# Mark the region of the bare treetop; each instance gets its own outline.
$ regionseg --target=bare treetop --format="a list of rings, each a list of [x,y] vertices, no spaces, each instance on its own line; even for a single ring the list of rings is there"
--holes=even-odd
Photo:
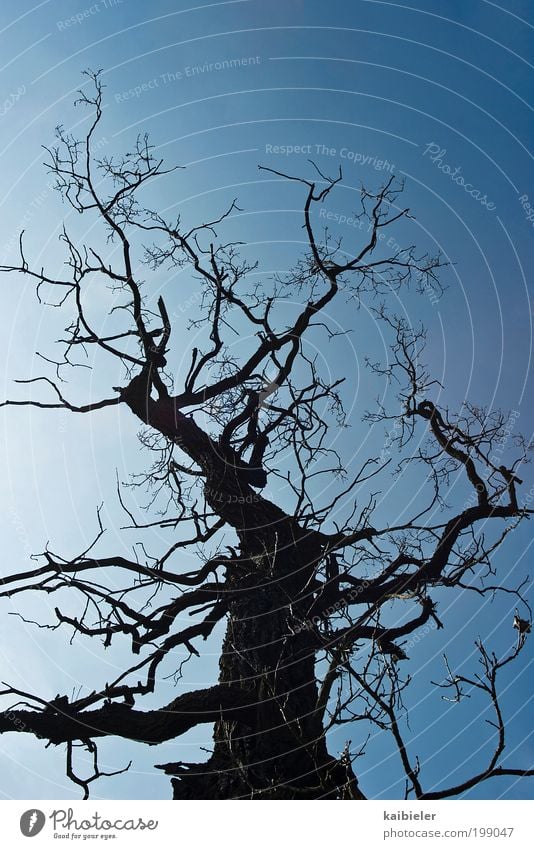
[[[521,504],[519,471],[530,447],[518,436],[513,440],[515,455],[505,467],[493,451],[507,431],[508,415],[466,404],[458,415],[438,405],[439,385],[423,364],[425,332],[393,314],[390,295],[405,286],[441,291],[442,258],[419,253],[413,244],[388,251],[380,232],[411,215],[401,204],[403,187],[393,176],[377,191],[360,188],[358,217],[365,222],[362,244],[347,245],[317,227],[314,212],[343,181],[341,170],[333,178],[308,162],[306,178],[259,167],[292,183],[302,200],[306,250],[289,272],[259,283],[240,242],[224,241],[225,228],[239,209],[237,199],[211,219],[193,227],[144,207],[145,184],[171,175],[144,134],[122,158],[93,154],[94,134],[104,115],[101,73],[87,72],[88,83],[76,103],[91,112],[90,126],[82,141],[57,127],[57,144],[47,149],[47,164],[66,203],[96,226],[88,244],[62,231],[66,274],[58,279],[32,266],[20,235],[20,263],[0,270],[34,279],[39,300],[70,315],[57,358],[47,358],[48,373],[21,382],[31,392],[37,383],[48,393],[43,402],[28,394],[3,403],[90,413],[114,404],[127,408],[146,426],[140,439],[153,451],[154,464],[141,482],[167,494],[167,513],[142,525],[129,510],[120,486],[117,495],[133,527],[141,532],[152,524],[174,529],[177,538],[168,550],[135,559],[94,553],[107,541],[99,513],[95,542],[73,560],[46,549],[34,567],[3,578],[0,596],[68,590],[82,603],[75,614],[55,608],[56,625],[104,643],[127,638],[136,662],[98,690],[69,697],[22,693],[7,684],[4,694],[22,698],[0,718],[0,732],[22,730],[67,748],[67,774],[89,794],[89,782],[100,776],[95,739],[109,735],[152,744],[174,739],[199,723],[214,723],[214,749],[206,764],[161,764],[173,778],[174,798],[366,798],[352,764],[365,753],[365,737],[336,757],[328,752],[327,733],[344,724],[353,739],[366,724],[392,735],[408,797],[437,799],[457,795],[494,775],[534,775],[534,770],[502,766],[506,730],[496,682],[502,668],[517,660],[530,630],[530,610],[519,587],[502,587],[492,557],[512,529],[532,512]],[[478,687],[494,711],[495,745],[483,770],[451,787],[429,788],[405,723],[407,639],[424,626],[442,630],[437,593],[443,591],[511,594],[521,607],[509,631],[517,641],[503,659],[478,641],[482,675],[457,675],[444,657],[446,678],[436,685],[458,702]],[[329,431],[346,423],[340,387],[350,374],[327,378],[304,344],[315,328],[335,337],[328,314],[332,302],[345,298],[366,300],[392,342],[388,363],[367,362],[377,379],[398,385],[398,409],[379,407],[366,415],[368,423],[396,422],[387,457],[369,457],[349,476],[346,460],[330,445]],[[227,623],[217,684],[184,693],[158,710],[140,711],[138,701],[157,690],[159,676],[178,650],[194,657],[222,619]],[[384,523],[377,508],[381,477],[398,450],[398,470],[419,463],[429,484],[407,520]],[[192,347],[151,278],[175,270],[200,294],[198,316],[190,323],[201,342]],[[96,351],[122,367],[121,386],[109,387],[108,397],[72,404],[68,384],[80,363],[97,366]],[[91,319],[91,284],[104,281],[115,296],[105,334]],[[83,743],[93,755],[94,775],[80,780],[73,765],[73,745]],[[448,503],[450,479],[461,474],[473,500],[459,509]],[[183,573],[179,561],[182,550],[198,552],[199,568]],[[317,479],[339,481],[334,495],[323,502]],[[373,483],[369,499],[363,504],[354,495],[363,483]],[[282,483],[290,495],[291,507],[275,495]],[[299,308],[283,309],[296,292]],[[192,616],[189,626],[178,624],[184,612]],[[245,339],[235,354],[236,331]],[[274,498],[261,492],[268,484]]]

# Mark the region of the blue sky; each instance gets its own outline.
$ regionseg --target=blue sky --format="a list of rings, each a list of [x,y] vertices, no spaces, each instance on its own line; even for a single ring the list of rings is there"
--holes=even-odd
[[[41,145],[51,143],[56,124],[83,133],[87,116],[71,107],[85,67],[102,68],[107,97],[98,150],[118,154],[145,130],[167,163],[187,166],[150,189],[152,205],[194,223],[221,211],[236,196],[243,211],[228,223],[228,233],[247,242],[246,255],[260,260],[259,275],[289,268],[302,247],[302,192],[257,170],[258,163],[307,176],[311,157],[330,174],[343,165],[344,182],[324,207],[332,228],[350,248],[360,236],[350,222],[361,180],[374,189],[392,172],[406,180],[406,200],[416,219],[392,237],[413,239],[422,249],[439,250],[454,264],[443,274],[448,290],[437,302],[411,293],[400,294],[397,307],[413,321],[423,320],[429,329],[428,360],[445,387],[442,401],[454,407],[465,401],[517,410],[517,428],[528,436],[533,432],[532,383],[529,371],[532,342],[531,269],[533,264],[534,228],[526,204],[534,202],[532,147],[533,17],[530,3],[445,0],[409,4],[358,0],[199,3],[171,2],[15,2],[4,0],[0,14],[0,262],[15,261],[19,230],[25,228],[28,254],[36,264],[58,269],[63,260],[57,241],[62,221],[81,238],[89,238],[88,223],[79,223],[49,187]],[[114,494],[116,469],[123,480],[145,463],[136,440],[137,424],[124,410],[112,409],[85,418],[28,409],[0,411],[4,481],[1,494],[0,527],[5,573],[26,567],[29,554],[50,547],[67,555],[81,551],[96,532],[95,506],[104,501],[107,551],[131,551],[135,538],[123,532]],[[125,660],[124,649],[104,655],[99,644],[77,641],[69,650],[64,632],[39,631],[6,614],[9,610],[52,623],[54,599],[3,601],[0,618],[2,679],[48,696],[79,685],[96,686]],[[478,748],[486,732],[467,724],[468,708],[447,709],[427,683],[437,677],[443,633],[427,635],[413,651],[415,744],[423,756],[428,783],[452,784],[447,772],[481,764]],[[368,311],[342,302],[329,317],[352,334],[330,346],[314,338],[325,368],[334,372],[348,365],[346,395],[353,428],[335,436],[350,466],[383,440],[383,434],[362,429],[358,419],[381,389],[364,369],[364,356],[383,350],[381,331]],[[11,380],[43,372],[35,351],[49,354],[64,317],[38,309],[31,284],[19,277],[2,275],[2,397],[16,396]],[[107,740],[101,747],[107,768],[119,768],[135,753],[131,772],[99,783],[94,792],[105,798],[168,798],[169,779],[153,774],[153,762],[195,759],[210,730],[200,727],[173,744],[152,751]],[[63,755],[21,735],[4,735],[0,744],[7,765],[0,780],[2,798],[77,798],[78,790],[65,779]],[[441,600],[450,657],[475,664],[472,642],[482,632],[499,651],[512,644],[508,604],[482,605],[471,597]],[[531,646],[527,644],[516,679],[503,681],[510,724],[509,749],[525,767],[532,761]],[[402,792],[383,778],[395,772],[389,744],[377,734],[372,741],[374,756],[362,770],[361,785],[369,795],[395,796]],[[171,300],[179,339],[199,303],[190,280],[159,275],[153,287]],[[499,575],[513,584],[529,572],[531,525],[526,522],[496,559]],[[116,375],[97,370],[73,377],[70,397],[79,401],[107,395]],[[534,784],[505,779],[471,793],[472,797],[532,798]],[[195,686],[215,680],[218,643],[214,638],[186,681]],[[399,514],[411,480],[392,489],[389,504]],[[170,535],[159,530],[148,540],[156,552],[170,542]],[[152,704],[168,702],[176,691],[167,679]],[[96,293],[92,308],[103,320],[109,303]],[[450,177],[461,173],[472,195]],[[533,474],[525,468],[525,493],[532,487]],[[436,739],[442,741],[443,751],[431,758]]]

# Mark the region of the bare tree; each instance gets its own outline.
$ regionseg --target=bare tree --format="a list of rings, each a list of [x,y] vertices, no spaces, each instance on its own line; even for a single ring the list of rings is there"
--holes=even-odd
[[[255,266],[240,256],[240,246],[217,236],[237,208],[235,200],[224,213],[195,227],[169,221],[140,202],[145,184],[168,173],[144,135],[124,158],[98,157],[91,148],[103,113],[101,75],[91,73],[77,103],[92,110],[92,124],[81,142],[59,127],[56,146],[48,149],[48,166],[65,201],[82,216],[94,218],[114,248],[112,265],[102,257],[106,248],[81,243],[63,230],[67,274],[60,278],[31,266],[21,234],[19,263],[1,270],[35,279],[38,300],[70,313],[59,359],[47,358],[52,374],[20,382],[43,385],[49,400],[6,400],[3,406],[18,404],[89,414],[115,404],[127,409],[145,425],[140,439],[153,452],[154,464],[140,482],[166,498],[166,512],[143,525],[132,515],[120,487],[117,494],[138,533],[151,524],[174,529],[177,538],[166,552],[132,559],[94,554],[106,542],[101,522],[93,544],[72,560],[46,549],[33,568],[2,578],[1,596],[69,591],[81,601],[76,616],[56,608],[57,624],[107,645],[120,638],[130,639],[135,662],[98,691],[70,696],[24,693],[6,684],[2,696],[17,700],[0,715],[0,732],[24,732],[67,747],[67,773],[88,794],[90,781],[100,776],[95,740],[110,735],[151,745],[174,739],[200,723],[214,724],[214,748],[207,762],[160,764],[172,777],[175,798],[365,798],[353,762],[365,752],[364,740],[335,757],[327,749],[327,734],[341,724],[359,730],[367,722],[393,737],[409,798],[447,798],[498,775],[534,775],[534,770],[504,768],[505,726],[496,683],[501,668],[517,659],[531,630],[521,587],[501,587],[491,559],[509,531],[532,512],[520,504],[518,471],[529,446],[515,436],[517,455],[508,466],[494,464],[494,450],[507,432],[507,415],[465,405],[458,416],[436,405],[438,387],[421,362],[424,334],[388,310],[390,292],[411,284],[423,291],[438,289],[442,258],[419,254],[413,245],[387,253],[381,232],[410,214],[400,203],[402,188],[392,177],[377,191],[360,190],[361,245],[348,251],[327,232],[315,233],[313,212],[341,183],[309,163],[310,179],[283,174],[302,195],[307,250],[290,273],[259,284],[250,282]],[[517,644],[501,659],[479,642],[482,675],[456,674],[445,657],[445,678],[437,684],[449,700],[460,701],[475,687],[486,696],[495,713],[495,744],[482,771],[451,787],[425,791],[423,771],[407,737],[404,701],[410,678],[402,672],[410,636],[426,626],[441,629],[435,593],[442,589],[481,595],[510,592],[526,620],[517,615]],[[302,342],[316,328],[332,336],[327,307],[339,298],[368,299],[393,341],[388,364],[369,363],[379,378],[399,381],[399,409],[368,413],[369,422],[394,421],[385,455],[367,459],[353,477],[343,476],[344,462],[327,441],[329,428],[345,423],[340,383],[326,379]],[[157,710],[138,709],[143,696],[156,692],[162,665],[179,648],[194,656],[220,621],[227,622],[217,684],[189,691]],[[186,338],[176,338],[174,357],[189,355],[189,367],[174,388],[172,323],[164,297],[155,298],[139,277],[142,268],[189,270],[199,295],[199,312],[192,324],[203,345],[188,351]],[[377,522],[377,488],[363,507],[354,498],[355,489],[382,476],[397,451],[400,465],[420,463],[429,482],[428,498],[402,525]],[[121,366],[125,378],[106,398],[75,405],[66,398],[63,376],[94,348]],[[91,324],[87,293],[93,279],[105,280],[117,298],[105,334]],[[460,474],[473,492],[471,501],[456,511],[445,502],[450,476]],[[79,779],[73,767],[73,747],[83,745],[94,757],[94,775]],[[249,328],[248,351],[238,360],[231,347],[233,321]],[[317,481],[337,478],[339,486],[328,503],[317,492]],[[291,506],[283,508],[260,492],[268,483],[274,493],[278,482]],[[199,568],[185,573],[179,569],[183,550],[198,552]],[[301,306],[293,319],[284,308],[297,291]],[[191,625],[180,629],[177,618],[192,613]]]

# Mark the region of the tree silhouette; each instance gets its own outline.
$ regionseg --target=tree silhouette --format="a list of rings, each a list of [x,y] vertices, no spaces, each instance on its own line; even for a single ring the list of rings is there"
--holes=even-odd
[[[318,238],[312,213],[341,183],[309,163],[312,179],[272,172],[293,182],[302,195],[306,249],[292,271],[261,284],[250,282],[256,267],[241,257],[238,243],[220,241],[218,234],[238,207],[235,200],[223,214],[191,228],[144,207],[140,199],[146,183],[168,174],[144,135],[124,158],[98,157],[91,148],[103,113],[101,74],[88,72],[90,92],[81,91],[78,104],[91,110],[92,122],[82,141],[58,127],[56,146],[48,150],[48,163],[62,197],[77,213],[93,218],[113,248],[113,265],[103,258],[105,248],[80,243],[63,228],[67,274],[60,278],[32,268],[20,237],[20,263],[1,270],[34,279],[39,301],[71,312],[59,360],[48,360],[56,378],[45,375],[18,383],[44,385],[50,400],[12,399],[3,403],[90,414],[113,404],[126,408],[145,425],[140,439],[153,453],[154,463],[142,481],[166,497],[167,511],[151,524],[176,530],[176,541],[162,554],[134,559],[93,553],[105,541],[102,523],[92,545],[72,560],[46,549],[35,568],[2,578],[1,594],[70,592],[82,602],[77,616],[55,608],[57,623],[108,645],[121,637],[131,639],[132,665],[97,692],[52,698],[23,692],[6,684],[2,696],[18,699],[0,715],[0,731],[26,733],[67,747],[67,773],[88,795],[90,782],[100,776],[96,740],[109,735],[150,744],[171,740],[202,723],[214,724],[214,748],[206,763],[169,763],[158,766],[171,776],[175,798],[366,798],[353,765],[366,746],[334,756],[327,749],[327,734],[341,724],[358,729],[365,722],[392,736],[406,780],[406,797],[434,800],[455,795],[498,775],[534,775],[534,771],[501,766],[506,730],[496,683],[501,669],[518,658],[531,628],[519,615],[515,647],[502,659],[478,642],[481,671],[473,676],[455,673],[445,655],[445,678],[437,684],[451,701],[461,701],[473,687],[486,696],[494,712],[495,743],[484,768],[455,786],[425,790],[420,764],[407,739],[403,700],[411,679],[402,672],[410,637],[424,628],[441,629],[436,592],[513,593],[525,616],[522,587],[500,587],[491,559],[509,531],[532,512],[518,503],[518,470],[529,448],[518,436],[512,440],[518,453],[509,467],[494,463],[494,449],[508,432],[508,416],[466,404],[457,416],[431,400],[439,387],[420,360],[426,334],[389,311],[391,293],[410,283],[422,292],[439,291],[441,258],[397,246],[388,254],[381,233],[410,213],[398,204],[403,188],[392,176],[378,191],[360,190],[361,245],[349,253],[327,231]],[[349,478],[343,460],[327,442],[328,431],[345,423],[340,386],[346,375],[328,381],[302,343],[314,327],[334,337],[328,318],[329,304],[347,295],[359,303],[367,298],[393,344],[387,364],[368,363],[378,379],[399,381],[398,410],[367,413],[368,422],[389,422],[388,450],[368,460]],[[178,650],[199,656],[203,642],[223,619],[226,623],[218,682],[207,688],[190,690],[158,709],[141,710],[142,696],[156,692],[162,664]],[[353,493],[366,482],[377,482],[397,451],[400,465],[422,464],[429,493],[403,524],[378,523],[376,491],[362,507]],[[199,293],[199,317],[191,322],[203,346],[188,348],[187,336],[175,337],[165,300],[139,278],[142,269],[189,269]],[[63,375],[94,347],[123,369],[122,386],[110,387],[109,397],[77,405],[65,398]],[[105,280],[117,297],[105,332],[95,330],[90,320],[90,283]],[[455,510],[444,502],[451,477],[461,473],[472,490],[471,502]],[[82,780],[73,769],[73,747],[86,746],[94,759],[94,775]],[[246,354],[235,355],[229,336],[235,315],[248,332]],[[315,483],[326,477],[340,482],[335,496],[323,504]],[[200,563],[195,571],[180,572],[180,552],[197,551]],[[175,388],[172,374],[177,357],[190,357],[188,370]],[[120,487],[117,494],[134,527],[143,528],[128,510]],[[276,504],[277,481],[291,506]],[[293,319],[288,304],[297,292],[300,308]],[[191,625],[180,628],[178,619],[191,613]],[[275,496],[261,494],[267,484]]]

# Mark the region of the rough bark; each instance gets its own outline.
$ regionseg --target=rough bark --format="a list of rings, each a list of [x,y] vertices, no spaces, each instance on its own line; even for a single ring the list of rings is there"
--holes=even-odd
[[[164,769],[179,776],[173,779],[174,799],[222,798],[316,798],[340,797],[358,798],[357,782],[349,766],[328,755],[319,707],[315,667],[317,646],[310,631],[295,632],[295,623],[305,619],[324,542],[320,534],[303,530],[294,519],[250,487],[248,469],[237,463],[233,454],[216,443],[189,417],[182,415],[174,398],[152,399],[147,372],[123,390],[123,399],[140,419],[177,443],[199,467],[205,476],[205,497],[212,510],[236,530],[240,545],[237,559],[228,566],[224,590],[230,595],[228,623],[220,660],[219,687],[243,691],[245,701],[252,694],[253,709],[219,717],[215,725],[213,754],[207,764],[166,764]]]

